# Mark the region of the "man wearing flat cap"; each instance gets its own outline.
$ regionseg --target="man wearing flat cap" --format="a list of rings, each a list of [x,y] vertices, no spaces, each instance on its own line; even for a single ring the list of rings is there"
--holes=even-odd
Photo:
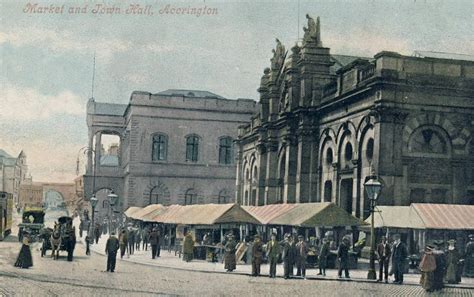
[[[227,272],[231,272],[236,269],[236,248],[237,244],[235,240],[234,241],[234,236],[232,233],[227,236],[228,238],[227,242],[225,245],[225,252],[224,256],[225,268]]]
[[[405,264],[408,254],[406,246],[401,240],[400,234],[394,234],[394,242],[392,250],[392,262],[394,277],[395,279],[393,283],[398,284],[403,284],[403,277],[405,268]]]

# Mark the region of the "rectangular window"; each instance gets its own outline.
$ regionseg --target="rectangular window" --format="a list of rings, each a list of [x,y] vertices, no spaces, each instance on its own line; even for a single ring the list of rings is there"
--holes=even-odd
[[[186,142],[186,161],[197,162],[198,160],[199,142],[199,138],[196,136],[188,136]]]
[[[167,139],[165,135],[155,135],[153,136],[152,155],[152,159],[153,161],[157,161],[166,160],[167,150]]]
[[[226,138],[221,138],[219,142],[219,163],[222,164],[232,164],[233,147],[232,143],[232,139],[229,137],[224,137]]]

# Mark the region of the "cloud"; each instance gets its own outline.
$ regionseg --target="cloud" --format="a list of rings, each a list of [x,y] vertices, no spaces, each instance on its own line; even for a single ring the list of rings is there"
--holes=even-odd
[[[35,27],[31,27],[25,28],[17,27],[13,30],[9,31],[0,31],[0,45],[8,44],[14,47],[25,47],[29,46],[36,47],[45,48],[54,53],[74,52],[75,53],[88,53],[95,52],[98,58],[105,59],[111,59],[116,54],[132,51],[145,51],[149,54],[169,53],[176,50],[175,46],[154,41],[143,40],[141,44],[125,38],[118,38],[110,36],[96,36],[92,34],[79,34],[69,30],[63,29],[57,29],[53,30],[45,28]]]
[[[78,95],[68,90],[63,91],[56,95],[45,95],[32,88],[23,88],[7,83],[2,88],[0,95],[2,99],[2,107],[0,111],[1,116],[0,121],[19,120],[25,122],[39,120],[46,120],[56,115],[83,115],[85,112],[86,104],[85,100]]]

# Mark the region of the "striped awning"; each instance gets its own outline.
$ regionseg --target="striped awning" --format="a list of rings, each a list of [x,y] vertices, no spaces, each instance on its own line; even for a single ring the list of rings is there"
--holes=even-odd
[[[243,206],[243,208],[253,215],[253,216],[259,220],[261,224],[267,225],[274,219],[296,207],[296,204],[270,204],[272,205],[258,206]]]
[[[474,230],[474,205],[443,204],[419,203],[413,203],[411,206],[422,221],[426,229],[463,230]]]

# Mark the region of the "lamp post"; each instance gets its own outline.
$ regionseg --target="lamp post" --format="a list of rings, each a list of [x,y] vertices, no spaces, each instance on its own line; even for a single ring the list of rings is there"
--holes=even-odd
[[[95,208],[98,202],[98,199],[97,199],[94,194],[90,199],[90,201],[92,209],[92,220],[90,230],[94,230],[95,224],[95,219],[94,221],[95,215]]]
[[[374,174],[372,177],[363,185],[366,191],[370,202],[371,226],[371,237],[370,256],[370,260],[368,274],[368,279],[376,279],[375,260],[375,243],[374,216],[374,212],[377,200],[380,192],[382,188],[382,185]]]
[[[118,195],[115,194],[113,190],[112,190],[110,194],[108,194],[109,210],[109,234],[111,234],[111,219],[113,211],[113,209],[112,209],[116,203],[118,198]]]

